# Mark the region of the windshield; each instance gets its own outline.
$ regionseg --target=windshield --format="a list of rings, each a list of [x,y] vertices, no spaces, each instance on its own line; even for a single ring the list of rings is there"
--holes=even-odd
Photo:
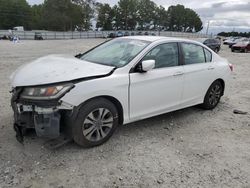
[[[127,64],[138,54],[149,44],[149,42],[141,40],[130,39],[126,39],[122,38],[124,39],[115,39],[107,42],[99,46],[83,55],[80,59],[95,63],[111,66],[120,67],[124,66]]]

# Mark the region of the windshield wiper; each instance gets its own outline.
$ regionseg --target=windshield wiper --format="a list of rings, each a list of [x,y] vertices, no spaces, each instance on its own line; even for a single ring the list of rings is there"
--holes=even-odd
[[[84,53],[78,53],[80,54],[76,54],[75,57],[79,59],[83,56]]]

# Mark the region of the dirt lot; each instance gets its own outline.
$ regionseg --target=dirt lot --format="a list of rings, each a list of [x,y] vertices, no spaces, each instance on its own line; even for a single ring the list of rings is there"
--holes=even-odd
[[[9,81],[9,76],[18,66],[44,55],[55,53],[64,53],[75,54],[86,50],[103,40],[98,40],[37,41],[22,41],[18,44],[14,44],[8,41],[0,41],[0,167],[0,187],[91,187],[203,187],[250,187],[250,54],[232,53],[225,46],[219,54],[227,59],[236,66],[232,79],[228,85],[228,92],[216,109],[212,111],[204,111],[196,107],[188,108],[124,126],[120,126],[111,139],[103,145],[92,149],[82,149],[73,143],[69,143],[56,150],[51,150],[44,147],[44,140],[31,136],[25,139],[24,146],[16,141],[12,125],[12,111],[10,106]],[[234,109],[248,111],[248,115],[238,115],[233,113]]]

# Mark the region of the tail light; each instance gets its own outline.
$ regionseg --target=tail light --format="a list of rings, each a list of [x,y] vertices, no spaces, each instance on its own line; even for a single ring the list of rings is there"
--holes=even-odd
[[[232,72],[233,70],[233,65],[231,64],[229,64],[229,67]]]

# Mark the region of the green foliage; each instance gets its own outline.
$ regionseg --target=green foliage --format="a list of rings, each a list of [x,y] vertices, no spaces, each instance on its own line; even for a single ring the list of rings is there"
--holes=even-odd
[[[31,16],[31,12],[30,7],[26,1],[27,0],[0,0],[0,29],[11,29],[16,26],[23,26],[28,29],[30,28]]]
[[[83,17],[82,10],[80,6],[72,3],[71,0],[45,0],[42,11],[42,18],[41,18],[44,29],[48,30],[63,31],[74,30],[75,27],[81,23]]]
[[[250,32],[237,32],[234,31],[230,32],[222,32],[218,33],[218,36],[230,37],[231,36],[235,37],[239,36],[244,37],[250,37]]]
[[[96,25],[99,29],[100,27],[104,30],[112,30],[113,28],[112,22],[113,22],[114,15],[114,11],[110,6],[109,4],[103,4],[99,3],[96,5],[97,7],[98,14],[97,25]]]
[[[192,10],[181,5],[171,6],[167,10],[162,6],[157,6],[153,1],[149,0],[121,0],[111,9],[110,5],[98,3],[98,11],[99,15],[98,18],[97,27],[101,27],[105,30],[110,30],[111,26],[113,26],[113,29],[119,30],[132,30],[136,29],[141,30],[162,30],[162,29],[171,31],[192,32],[197,32],[203,29],[202,23],[198,14]]]
[[[168,25],[167,30],[172,31],[192,32],[197,32],[202,30],[203,29],[201,20],[200,19],[197,13],[190,9],[178,4],[178,5],[169,7],[167,12],[168,16],[167,15]]]
[[[116,5],[112,8],[113,10],[114,15],[113,20],[114,25],[113,23],[113,29],[117,30],[122,28],[123,24],[122,26],[122,21],[121,21],[123,16],[122,15],[120,9],[120,7],[119,7]]]
[[[119,0],[118,4],[112,7],[109,4],[95,3],[95,0],[45,0],[43,4],[39,5],[29,6],[26,0],[0,0],[0,29],[10,29],[16,26],[23,26],[27,29],[39,30],[41,29],[58,31],[81,30],[89,30],[91,27],[91,20],[96,14],[97,20],[97,27],[101,28],[104,30],[110,30],[114,29],[119,30],[163,30],[189,32],[199,32],[202,28],[202,23],[197,13],[192,10],[181,5],[171,6],[167,10],[162,6],[158,6],[151,0]]]
[[[161,30],[167,27],[168,26],[167,15],[168,17],[166,9],[162,6],[160,6],[156,8],[156,13],[154,19],[154,28],[155,30],[157,26],[157,29]]]
[[[91,24],[91,18],[93,18],[94,10],[93,5],[94,7],[94,0],[72,0],[72,2],[81,7],[81,14],[82,18],[81,16],[82,21],[80,25],[79,26],[79,30],[89,30],[92,25]]]
[[[116,10],[119,12],[115,12],[119,15],[119,22],[121,23],[120,28],[121,29],[128,30],[133,30],[135,28],[136,24],[136,19],[137,15],[136,14],[137,2],[138,4],[137,0],[120,0],[118,3],[118,7],[120,7]]]
[[[31,28],[34,29],[42,29],[43,27],[41,20],[42,20],[42,10],[43,6],[41,5],[35,5],[31,7]]]
[[[91,27],[90,20],[93,15],[93,9],[91,6],[92,1],[88,0],[45,0],[43,4],[30,7],[26,1],[27,0],[0,0],[0,29],[11,29],[16,26],[23,26],[27,29],[41,29],[59,31],[65,31],[77,29],[82,30],[87,30]]]
[[[157,6],[153,1],[147,0],[139,0],[138,13],[138,17],[139,29],[143,30],[147,30],[150,29],[150,25],[154,23],[153,22],[155,19],[156,12]]]

